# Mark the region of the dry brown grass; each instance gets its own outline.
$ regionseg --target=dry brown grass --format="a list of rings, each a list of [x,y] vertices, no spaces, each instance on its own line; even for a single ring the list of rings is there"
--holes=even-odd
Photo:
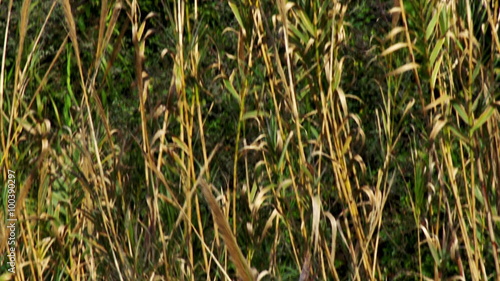
[[[491,280],[500,278],[499,241],[500,122],[497,79],[500,45],[497,32],[499,4],[491,0],[479,5],[468,1],[401,1],[404,5],[391,11],[401,15],[401,20],[375,48],[380,50],[376,60],[386,68],[385,80],[379,81],[380,103],[369,120],[364,120],[352,109],[363,102],[361,94],[344,92],[347,57],[342,49],[350,38],[346,16],[350,6],[339,1],[254,2],[228,1],[235,22],[222,33],[236,44],[225,54],[209,35],[199,9],[200,2],[166,1],[164,19],[153,13],[141,16],[141,1],[101,1],[96,32],[90,40],[92,59],[84,59],[85,48],[72,0],[51,1],[42,23],[30,24],[30,9],[42,4],[25,0],[15,5],[12,0],[6,5],[7,13],[0,78],[0,103],[2,110],[0,125],[2,180],[10,169],[18,172],[17,216],[18,220],[17,274],[0,274],[0,280],[229,280],[237,276],[242,280],[382,280],[410,275],[421,280]],[[138,113],[134,131],[114,126],[110,120],[116,119],[100,98],[127,37],[132,41],[134,74],[133,97]],[[418,267],[386,272],[396,267],[384,260],[383,233],[402,230],[389,224],[402,216],[386,206],[400,190],[407,190],[404,209],[415,220],[412,232],[418,237],[414,249],[418,249]],[[165,21],[173,37],[158,56],[166,61],[169,87],[163,97],[148,68],[149,42],[155,36],[151,21]],[[237,110],[231,141],[209,137],[211,112],[221,94]],[[46,29],[49,24],[65,29],[63,38],[48,67],[39,66],[41,38],[54,31]],[[51,86],[66,82],[67,108],[58,108]],[[378,146],[380,165],[365,162],[361,154],[365,144]],[[362,125],[371,122],[377,127],[376,140],[366,138]],[[1,254],[6,253],[6,228],[1,224]],[[140,170],[140,181],[127,166],[131,162]],[[16,40],[17,50],[7,50],[7,40]],[[5,61],[15,57],[11,75]],[[14,16],[17,20],[17,32],[10,24]],[[65,21],[55,25],[57,12]],[[490,32],[477,33],[477,25]],[[0,221],[5,222],[6,214],[0,211]],[[410,156],[402,161],[397,155]]]

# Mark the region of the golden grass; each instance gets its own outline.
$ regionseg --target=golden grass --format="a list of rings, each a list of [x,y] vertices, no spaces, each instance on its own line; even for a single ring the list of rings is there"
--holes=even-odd
[[[367,94],[347,92],[348,58],[343,48],[350,41],[349,3],[337,1],[229,1],[227,10],[232,12],[232,21],[219,36],[228,42],[216,42],[203,19],[199,1],[165,1],[163,18],[154,13],[142,15],[141,1],[101,1],[94,35],[85,43],[72,0],[50,1],[41,23],[29,21],[43,13],[32,9],[42,4],[24,0],[19,3],[5,3],[7,15],[0,75],[0,100],[2,120],[0,124],[2,183],[10,169],[18,174],[16,274],[0,274],[0,280],[248,280],[384,280],[406,275],[421,280],[491,280],[500,278],[499,248],[500,146],[497,69],[500,47],[496,26],[499,18],[496,1],[433,1],[407,0],[391,12],[400,14],[386,37],[373,44],[379,55],[374,60],[385,68],[384,79],[376,81],[381,100],[363,120],[355,110]],[[122,52],[133,53],[133,98],[138,119],[124,120],[136,128],[117,128],[112,121],[123,117],[113,115],[102,99],[109,83],[122,83],[111,76]],[[388,262],[383,244],[388,232],[415,233],[414,245],[419,255],[406,263],[419,266],[397,269],[399,263]],[[227,108],[217,114],[237,118],[232,124],[218,124],[217,133],[232,131],[230,140],[213,133],[212,111],[220,96]],[[42,37],[52,35],[62,39],[48,66],[39,64]],[[169,45],[159,54],[148,53],[150,41],[168,30]],[[155,77],[166,77],[149,69],[156,57],[164,60],[169,81],[157,81]],[[365,145],[377,146],[379,162],[365,163],[362,150]],[[391,224],[401,218],[414,218],[414,227],[408,230]],[[397,195],[405,200],[399,214],[387,206]],[[0,254],[7,252],[7,232],[2,223]],[[377,129],[370,140],[363,130],[370,123]],[[150,28],[156,20],[168,27],[161,31]],[[8,40],[16,40],[16,50],[8,50]],[[91,59],[85,58],[88,43],[92,46]],[[123,50],[127,38],[131,38],[130,50]],[[232,53],[217,49],[225,43]],[[0,220],[4,222],[7,214],[1,211]],[[14,16],[18,27],[10,26]],[[7,61],[15,61],[8,70]]]

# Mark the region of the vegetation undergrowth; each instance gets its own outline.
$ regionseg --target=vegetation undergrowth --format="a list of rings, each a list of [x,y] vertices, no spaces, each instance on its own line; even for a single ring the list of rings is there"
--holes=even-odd
[[[498,1],[383,0],[209,1],[154,0],[98,1],[0,1],[1,58],[0,77],[0,162],[2,183],[0,222],[0,280],[500,280],[500,154],[499,74],[500,54]],[[16,218],[14,233],[8,226]],[[9,262],[15,255],[15,269]]]

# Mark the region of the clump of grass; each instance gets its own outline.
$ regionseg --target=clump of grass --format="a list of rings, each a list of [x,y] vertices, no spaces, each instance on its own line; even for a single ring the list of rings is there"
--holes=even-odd
[[[445,2],[434,1],[429,5],[421,1],[406,1],[401,10],[402,26],[395,27],[391,32],[390,38],[396,41],[382,53],[393,61],[402,61],[405,55],[407,63],[393,71],[389,81],[404,81],[408,75],[412,75],[417,87],[413,89],[403,89],[403,99],[414,98],[420,100],[421,106],[412,113],[411,123],[415,134],[412,139],[412,164],[414,168],[413,182],[408,182],[408,195],[410,199],[419,239],[419,275],[436,278],[452,277],[462,279],[485,280],[495,275],[499,277],[498,254],[496,248],[499,228],[494,226],[495,209],[490,202],[498,202],[498,196],[495,166],[499,163],[496,157],[499,118],[495,103],[494,89],[498,88],[493,76],[495,62],[498,58],[498,44],[493,42],[499,37],[494,30],[493,2],[476,3],[471,1]],[[432,272],[425,272],[423,264],[427,254],[431,254],[434,265]],[[390,91],[397,92],[402,90],[398,83]],[[489,44],[480,44],[486,38],[493,38]],[[420,248],[424,244],[428,246],[429,252]],[[490,54],[489,59],[483,60],[483,54]],[[478,25],[483,25],[482,31],[478,33]],[[396,95],[393,103],[400,103]],[[482,9],[485,13],[477,13]]]
[[[291,280],[381,280],[393,278],[484,280],[500,277],[498,254],[500,193],[498,187],[499,164],[498,59],[500,48],[496,27],[499,9],[493,1],[474,2],[466,0],[455,2],[410,0],[395,2],[391,31],[371,42],[372,63],[386,72],[363,81],[374,84],[360,89],[380,89],[380,99],[362,100],[369,94],[346,92],[349,57],[343,48],[351,42],[349,10],[360,3],[316,0],[265,2],[233,1],[208,4],[204,1],[163,1],[157,6],[136,0],[76,5],[69,1],[36,2],[26,1],[5,3],[7,13],[0,78],[0,103],[3,115],[0,124],[2,180],[9,170],[16,170],[19,181],[17,198],[18,238],[16,275],[2,274],[0,280],[82,279],[87,280]],[[44,38],[58,38],[49,63],[42,63]],[[82,36],[85,17],[95,18],[90,35]],[[397,261],[392,257],[406,249],[419,253]],[[367,146],[379,153],[367,160],[361,156]],[[5,227],[1,227],[1,253],[6,252]],[[223,28],[215,28],[210,21],[224,18]],[[412,219],[410,230],[397,221]],[[209,6],[225,16],[202,11]],[[377,131],[365,137],[366,124]],[[123,110],[109,107],[114,104],[127,104]],[[9,49],[8,41],[15,41],[16,49]],[[368,108],[361,116],[357,109]],[[366,77],[375,71],[367,68]]]

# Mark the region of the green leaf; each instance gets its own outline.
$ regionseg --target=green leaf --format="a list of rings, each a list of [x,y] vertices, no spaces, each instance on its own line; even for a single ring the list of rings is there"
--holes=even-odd
[[[319,137],[319,133],[312,125],[310,128],[312,136],[315,138],[313,139],[318,139]]]
[[[479,74],[482,67],[482,64],[477,64],[473,72],[472,77],[473,80],[477,80],[476,79]]]
[[[243,120],[252,119],[260,117],[266,117],[269,115],[265,112],[261,111],[254,110],[256,111],[245,112],[245,113],[242,118]]]
[[[439,18],[440,13],[438,10],[434,15],[430,22],[429,23],[426,30],[425,39],[427,40],[431,37],[433,33],[437,22]]]
[[[182,149],[184,153],[189,154],[189,150],[186,144],[177,137],[172,137],[172,141],[176,143],[178,147]]]
[[[424,184],[425,180],[423,172],[425,165],[422,161],[423,160],[419,159],[414,170],[414,189],[415,203],[416,213],[419,215],[422,210],[423,210],[425,206],[424,201],[425,191]]]
[[[15,118],[17,122],[21,125],[24,130],[33,135],[35,135],[38,133],[37,130],[36,126],[34,126],[27,121],[26,119],[22,118]]]
[[[245,36],[246,34],[246,32],[241,15],[237,7],[233,2],[229,1],[229,3],[228,3],[232,11],[235,16],[235,17],[239,24]]]
[[[300,170],[305,174],[308,179],[312,182],[314,181],[314,178],[307,166],[300,164],[302,165],[298,165],[300,166]]]
[[[309,41],[308,37],[298,30],[295,26],[291,25],[288,25],[288,27],[292,32],[292,36],[294,33],[295,37],[298,37],[302,43],[307,43]]]
[[[435,60],[445,41],[445,38],[440,38],[442,39],[439,39],[431,53],[430,57],[429,58],[429,62],[431,66],[434,64]]]
[[[494,112],[495,108],[491,107],[493,106],[488,106],[485,110],[480,116],[479,118],[474,121],[474,125],[471,129],[471,134],[476,130],[481,127],[484,123],[488,121],[488,120]]]
[[[59,113],[59,110],[57,105],[53,98],[54,97],[50,97],[50,101],[53,107],[55,116],[56,118],[57,123],[61,128],[62,126],[61,121]]]
[[[301,20],[300,24],[305,27],[305,29],[309,32],[311,36],[315,37],[316,35],[316,29],[314,25],[312,23],[309,18],[304,12],[305,11],[299,11],[298,14]]]
[[[477,200],[480,202],[481,206],[485,205],[484,204],[484,198],[482,193],[480,187],[476,185],[474,189],[474,193]]]
[[[441,34],[445,34],[448,30],[449,26],[449,23],[447,9],[442,9],[440,13],[440,17],[439,22],[440,22],[439,26],[440,28]]]
[[[433,67],[430,83],[431,83],[431,88],[434,89],[435,87],[435,82],[440,69],[440,65],[442,61],[443,57],[444,56],[440,56],[437,62]]]
[[[184,163],[177,153],[171,151],[170,156],[174,158],[175,163],[182,169],[184,173],[188,173],[187,170],[186,165],[185,167]]]
[[[283,149],[282,153],[278,162],[278,171],[280,172],[283,170],[284,166],[284,161],[288,145],[289,145],[290,141],[293,136],[293,132],[292,130],[287,138],[287,139],[283,148]]]
[[[236,91],[234,87],[230,81],[228,80],[224,80],[224,83],[226,87],[234,98],[238,101],[238,105],[239,104],[241,103],[241,99],[239,95]]]
[[[448,128],[453,134],[463,142],[467,144],[469,143],[469,141],[465,135],[463,134],[456,128],[455,127],[450,125]]]
[[[452,105],[455,109],[463,121],[468,125],[470,125],[471,122],[470,121],[468,115],[465,111],[465,110],[461,104],[456,103],[452,103]]]
[[[249,198],[250,202],[253,202],[255,198],[256,193],[258,189],[258,187],[255,181],[254,184],[252,186],[251,190],[249,194]]]
[[[477,95],[477,96],[472,105],[472,111],[476,111],[477,108],[479,104],[479,102],[483,100],[481,95]]]

